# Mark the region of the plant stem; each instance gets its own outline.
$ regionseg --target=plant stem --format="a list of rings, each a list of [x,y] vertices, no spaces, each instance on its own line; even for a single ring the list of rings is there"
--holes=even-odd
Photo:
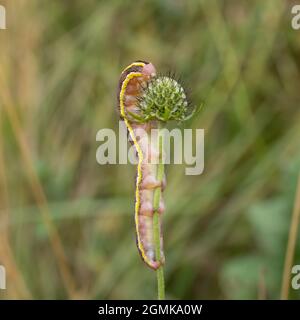
[[[153,197],[153,206],[154,210],[153,219],[153,235],[155,247],[155,252],[156,260],[159,261],[161,260],[161,242],[160,240],[161,236],[160,219],[158,209],[160,204],[161,192],[161,187],[155,189]],[[158,299],[161,300],[165,299],[165,290],[164,275],[163,266],[161,265],[156,272],[157,273]],[[159,143],[158,141],[159,149],[159,162],[157,166],[157,180],[162,182],[164,174],[164,165],[162,159],[162,139],[158,133]]]
[[[300,220],[300,175],[299,173],[294,207],[292,216],[291,221],[288,241],[284,269],[283,273],[283,277],[281,293],[281,300],[287,300],[289,296],[290,279],[291,275],[291,270],[293,265],[293,261],[295,253],[296,244],[299,224]]]

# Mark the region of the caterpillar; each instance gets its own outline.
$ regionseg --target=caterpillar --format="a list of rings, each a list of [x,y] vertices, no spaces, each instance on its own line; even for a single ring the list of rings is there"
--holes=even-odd
[[[135,148],[138,160],[135,188],[135,217],[136,239],[138,249],[143,261],[151,268],[155,270],[164,264],[165,258],[164,259],[162,232],[160,232],[160,249],[161,247],[160,259],[156,259],[153,230],[153,216],[154,212],[158,212],[160,221],[159,225],[161,231],[161,216],[164,211],[164,203],[161,195],[158,208],[153,208],[153,197],[156,188],[164,189],[166,182],[165,177],[160,181],[157,180],[157,165],[151,163],[155,162],[155,157],[158,158],[160,153],[153,144],[149,145],[148,139],[143,135],[149,135],[152,129],[157,128],[157,119],[149,118],[144,121],[141,117],[141,111],[139,107],[139,102],[145,88],[150,81],[156,77],[156,70],[152,63],[144,61],[136,61],[125,68],[122,72],[119,80],[118,97],[119,113],[127,128],[131,142]]]

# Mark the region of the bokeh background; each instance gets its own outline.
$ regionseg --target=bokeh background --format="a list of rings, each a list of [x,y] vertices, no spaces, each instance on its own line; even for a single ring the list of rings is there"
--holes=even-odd
[[[167,210],[164,219],[167,297],[171,299],[264,299],[279,298],[288,236],[295,199],[300,160],[300,89],[300,31],[291,29],[291,1],[277,0],[254,1],[144,0],[79,1],[1,0],[7,11],[7,30],[0,32],[0,262],[7,269],[7,290],[0,292],[2,299],[139,299],[156,297],[156,275],[142,263],[136,248],[133,213],[135,167],[131,165],[99,165],[96,161],[96,132],[102,128],[117,128],[119,119],[116,110],[116,89],[121,69],[136,59],[150,60],[160,72],[174,71],[182,79],[194,106],[204,102],[202,112],[182,127],[205,129],[205,170],[201,176],[185,176],[184,165],[168,165],[166,169],[168,183],[165,193]],[[300,248],[298,244],[293,264],[300,264]],[[300,298],[300,291],[290,289],[290,298]]]

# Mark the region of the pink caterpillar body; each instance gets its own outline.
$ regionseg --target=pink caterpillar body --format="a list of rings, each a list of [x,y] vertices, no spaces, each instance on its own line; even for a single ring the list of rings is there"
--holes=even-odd
[[[164,211],[164,203],[161,196],[158,208],[154,208],[153,201],[154,190],[157,188],[163,189],[165,185],[165,178],[160,181],[157,180],[157,165],[152,163],[158,163],[159,151],[155,143],[152,143],[149,138],[151,130],[157,128],[157,121],[152,120],[147,122],[142,123],[136,120],[140,114],[138,106],[137,99],[141,97],[143,88],[156,74],[154,66],[150,63],[142,61],[137,61],[125,68],[120,76],[118,98],[120,114],[126,125],[130,136],[130,141],[135,147],[138,159],[138,163],[136,180],[135,203],[135,218],[137,241],[137,245],[141,256],[144,262],[150,267],[157,270],[164,263],[163,242],[162,236],[160,237],[161,247],[160,260],[156,259],[153,230],[153,216],[154,212],[158,212],[160,217],[160,229],[161,227],[161,215]]]

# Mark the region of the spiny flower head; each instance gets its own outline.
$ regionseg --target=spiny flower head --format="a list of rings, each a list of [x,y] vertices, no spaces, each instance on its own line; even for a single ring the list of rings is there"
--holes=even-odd
[[[181,85],[175,80],[166,76],[162,76],[160,77],[155,77],[150,80],[146,87],[143,88],[142,93],[138,100],[138,106],[140,110],[140,117],[143,121],[156,120],[164,121],[165,122],[170,120],[183,121],[191,117],[191,113],[188,109],[188,104],[186,95]]]

